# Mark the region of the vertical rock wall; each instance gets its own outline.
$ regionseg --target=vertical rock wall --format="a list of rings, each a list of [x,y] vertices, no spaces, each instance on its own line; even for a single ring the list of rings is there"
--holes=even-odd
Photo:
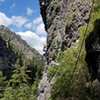
[[[48,61],[53,60],[55,59],[58,52],[67,48],[71,47],[74,42],[76,42],[76,41],[80,36],[79,30],[80,26],[85,25],[88,21],[91,8],[92,2],[91,0],[48,0],[40,0],[41,9],[41,13],[45,24],[45,27],[48,33],[47,42],[47,47],[46,56]]]

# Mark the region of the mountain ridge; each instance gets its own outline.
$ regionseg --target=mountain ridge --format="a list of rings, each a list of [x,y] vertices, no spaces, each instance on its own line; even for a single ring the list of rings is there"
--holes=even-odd
[[[29,69],[34,68],[34,66],[43,67],[44,60],[42,55],[40,55],[40,53],[33,48],[28,45],[25,40],[22,40],[20,36],[15,34],[15,32],[10,31],[8,28],[2,25],[0,27],[0,37],[1,45],[0,50],[1,54],[0,52],[1,56],[0,54],[1,63],[0,65],[3,65],[1,66],[0,67],[1,71],[2,69],[5,70],[5,74],[7,73],[11,74],[12,73],[8,71],[10,70],[11,72],[12,70],[17,62],[18,61],[16,60],[21,58],[23,63],[25,63],[28,68],[29,66]],[[34,61],[35,65],[33,63]],[[31,73],[33,73],[32,70]],[[39,65],[40,64],[42,65]]]

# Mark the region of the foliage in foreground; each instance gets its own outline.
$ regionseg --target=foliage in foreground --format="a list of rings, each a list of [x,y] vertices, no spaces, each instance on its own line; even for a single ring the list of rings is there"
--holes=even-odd
[[[28,67],[27,67],[25,62],[21,60],[25,60],[20,57],[21,58],[19,58],[18,58],[15,65],[13,66],[15,67],[13,71],[12,72],[10,79],[8,79],[5,77],[4,77],[2,72],[0,72],[0,100],[36,100],[37,92],[37,87],[39,82],[40,76],[41,78],[42,71],[41,67],[37,67],[36,63],[38,62],[33,62],[32,70],[28,69]]]
[[[80,28],[80,37],[79,41],[74,47],[70,48],[63,52],[61,52],[61,54],[57,59],[60,65],[49,68],[49,77],[50,81],[54,76],[55,78],[53,86],[52,84],[51,96],[50,100],[98,100],[94,92],[94,88],[92,86],[90,81],[89,80],[90,78],[88,72],[87,65],[85,61],[85,54],[86,56],[85,47],[85,40],[84,43],[80,56],[78,60],[77,66],[76,70],[74,70],[76,66],[77,57],[79,53],[80,48],[82,43],[83,37],[84,39],[84,34],[86,27],[87,26],[84,26]],[[87,36],[89,32],[91,32],[94,26],[93,25],[93,24],[96,19],[100,19],[100,5],[99,0],[96,0],[95,8],[93,9],[93,13],[92,13],[89,25],[86,36]]]
[[[28,81],[29,77],[28,76],[25,72],[25,67],[21,66],[23,67],[20,66],[16,68],[13,72],[12,76],[10,80],[6,80],[5,76],[4,78],[2,72],[0,72],[0,100],[36,100],[37,86],[38,81],[34,81],[31,85]]]

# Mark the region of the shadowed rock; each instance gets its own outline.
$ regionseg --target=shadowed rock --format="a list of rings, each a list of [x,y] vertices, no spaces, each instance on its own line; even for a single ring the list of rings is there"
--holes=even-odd
[[[86,53],[86,63],[87,61],[89,71],[91,75],[91,79],[93,80],[97,78],[100,82],[100,19],[97,19],[94,24],[94,29],[93,30],[86,39],[86,45],[85,43]]]

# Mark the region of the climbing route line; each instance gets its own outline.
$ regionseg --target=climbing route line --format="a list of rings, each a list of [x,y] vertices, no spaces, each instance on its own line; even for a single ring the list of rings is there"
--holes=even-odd
[[[77,59],[75,63],[74,69],[73,69],[70,83],[72,84],[73,82],[73,78],[77,69],[77,67],[80,57],[82,50],[83,45],[85,41],[86,36],[88,29],[91,18],[91,17],[94,7],[95,0],[92,0],[92,4],[89,16],[89,21],[88,22],[85,30],[84,33],[81,46],[78,54]],[[78,73],[80,72],[79,70]]]

